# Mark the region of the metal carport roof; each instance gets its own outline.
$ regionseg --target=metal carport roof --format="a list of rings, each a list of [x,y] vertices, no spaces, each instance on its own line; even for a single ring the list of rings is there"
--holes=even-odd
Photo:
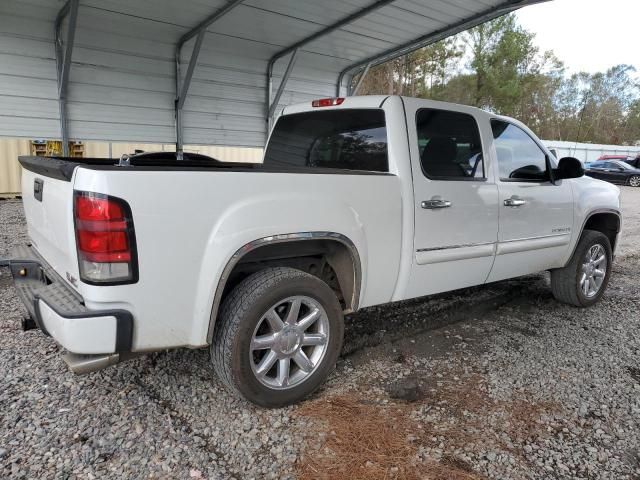
[[[284,105],[345,92],[352,77],[367,68],[523,6],[544,0],[113,0],[1,0],[0,5],[0,136],[59,138],[65,132],[71,139],[152,142],[176,142],[241,146],[263,146],[266,136],[268,116]]]

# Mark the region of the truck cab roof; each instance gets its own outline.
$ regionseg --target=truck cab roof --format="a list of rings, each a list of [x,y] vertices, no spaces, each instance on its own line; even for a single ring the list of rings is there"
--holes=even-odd
[[[287,115],[324,109],[342,109],[365,108],[380,108],[389,98],[396,97],[403,99],[413,98],[412,97],[393,95],[364,95],[358,96],[340,97],[340,103],[336,105],[320,106],[313,106],[314,100],[290,105],[283,108],[280,115]],[[432,108],[447,110],[453,109],[464,111],[471,111],[488,115],[498,118],[508,118],[495,115],[476,107],[466,105],[427,99],[422,99],[414,98],[425,102],[425,106]]]

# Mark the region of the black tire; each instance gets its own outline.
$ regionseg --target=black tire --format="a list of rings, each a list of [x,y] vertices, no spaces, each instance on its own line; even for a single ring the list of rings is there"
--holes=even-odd
[[[551,271],[551,287],[554,296],[558,301],[579,307],[589,307],[599,301],[607,287],[612,269],[612,252],[610,242],[606,236],[600,232],[591,230],[584,230],[572,257],[570,261],[564,268],[556,269]],[[582,266],[588,251],[594,246],[599,244],[604,247],[607,264],[603,282],[598,291],[593,297],[587,297],[579,286],[582,275]]]
[[[224,301],[215,326],[214,337],[211,347],[211,358],[215,371],[223,382],[232,392],[239,393],[252,403],[269,408],[281,407],[295,403],[305,398],[318,389],[335,366],[342,346],[344,329],[342,309],[336,295],[326,283],[316,277],[296,269],[279,267],[265,269],[249,276],[236,286]],[[259,381],[253,371],[250,350],[251,341],[260,321],[275,303],[296,295],[301,295],[311,298],[320,304],[326,313],[328,320],[329,332],[326,350],[314,371],[301,383],[282,390],[267,387]]]

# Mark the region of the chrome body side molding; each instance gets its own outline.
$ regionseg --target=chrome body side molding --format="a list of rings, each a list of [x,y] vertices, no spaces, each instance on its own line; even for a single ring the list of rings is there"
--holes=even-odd
[[[469,244],[420,249],[416,251],[416,261],[419,265],[432,264],[453,261],[470,259],[491,256],[495,254],[496,242],[487,242],[485,243]]]
[[[555,234],[551,235],[510,240],[498,243],[496,255],[501,255],[521,252],[568,245],[571,239],[571,233],[564,233],[562,234]]]

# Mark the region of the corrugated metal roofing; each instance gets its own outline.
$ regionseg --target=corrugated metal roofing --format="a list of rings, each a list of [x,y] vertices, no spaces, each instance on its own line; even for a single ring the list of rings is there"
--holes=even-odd
[[[67,111],[70,137],[85,140],[175,142],[175,49],[180,37],[225,4],[228,0],[80,0],[68,91]],[[184,143],[244,146],[262,146],[266,136],[265,107],[267,64],[273,55],[376,2],[372,0],[246,0],[208,28],[184,108]],[[396,0],[382,6],[303,47],[280,101],[283,105],[335,94],[338,75],[348,67],[397,48],[427,34],[448,33],[485,14],[495,16],[499,7],[515,8],[538,0]],[[54,43],[54,20],[64,3],[59,0],[1,0],[0,5],[0,136],[43,137],[60,137],[57,79]],[[278,86],[288,61],[285,56],[274,67],[274,91]],[[186,70],[194,40],[190,40],[181,54],[181,70]]]

